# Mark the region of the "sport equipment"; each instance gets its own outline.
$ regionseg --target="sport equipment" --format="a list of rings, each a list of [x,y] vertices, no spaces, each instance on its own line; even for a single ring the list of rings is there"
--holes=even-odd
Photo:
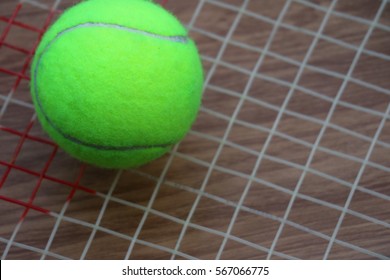
[[[101,167],[114,168],[137,167],[161,156],[185,136],[195,119],[200,105],[203,80],[202,68],[197,48],[185,29],[176,18],[157,4],[144,0],[89,0],[81,3],[67,10],[48,30],[37,49],[32,66],[31,90],[39,121],[44,129],[59,146],[78,159]]]

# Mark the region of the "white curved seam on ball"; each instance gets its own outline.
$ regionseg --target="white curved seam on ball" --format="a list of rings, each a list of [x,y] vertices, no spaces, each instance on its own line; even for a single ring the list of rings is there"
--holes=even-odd
[[[177,43],[187,44],[189,40],[187,36],[166,36],[148,32],[115,24],[97,23],[88,22],[71,27],[64,30],[58,33],[45,47],[39,56],[33,73],[34,77],[34,93],[40,110],[46,120],[54,129],[57,132],[70,141],[77,144],[88,147],[100,150],[111,150],[120,151],[139,150],[157,148],[167,148],[174,145],[176,143],[171,143],[152,145],[140,145],[118,146],[113,146],[99,145],[83,141],[64,132],[56,125],[53,122],[47,115],[43,109],[43,106],[40,99],[37,82],[37,77],[38,69],[41,63],[42,57],[55,42],[64,34],[80,28],[102,27],[107,28],[112,28],[143,35],[159,39],[166,40]]]

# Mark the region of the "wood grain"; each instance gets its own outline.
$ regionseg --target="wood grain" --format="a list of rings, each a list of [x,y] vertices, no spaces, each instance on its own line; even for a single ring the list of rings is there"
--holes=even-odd
[[[130,259],[170,259],[194,202],[201,196],[179,247],[176,259],[215,259],[248,180],[253,181],[239,211],[222,254],[221,259],[265,259],[311,152],[359,46],[369,28],[368,24],[332,14],[312,55],[285,110],[258,169],[251,175],[276,119],[314,37],[325,15],[324,10],[292,1],[256,76],[248,88],[250,76],[270,37],[273,26],[286,1],[251,0],[235,31],[230,38],[219,64],[212,66],[235,19],[243,0],[206,1],[190,33],[204,58],[205,72],[214,71],[203,97],[203,105],[192,131],[179,146],[161,184],[159,179],[170,157],[166,156],[136,170],[124,170],[118,180],[117,172],[84,165],[54,146],[34,140],[41,139],[50,140],[35,120],[25,142],[21,140],[34,115],[29,89],[29,81],[0,71],[0,132],[0,196],[27,203],[35,189],[39,189],[32,204],[51,211],[49,216],[30,209],[14,239],[11,247],[6,248],[26,207],[0,199],[0,254],[8,250],[6,259],[40,259],[50,237],[54,236],[46,258],[124,259],[134,235],[138,234]],[[390,102],[389,25],[385,29],[376,26],[367,44],[367,50],[382,54],[382,58],[363,53],[352,75],[362,83],[348,82],[316,151],[271,258],[276,259],[296,258],[321,259],[324,254],[373,138]],[[369,163],[365,168],[329,255],[329,259],[367,259],[390,258],[390,150],[390,122],[387,114],[385,125],[374,148]],[[9,34],[3,35],[8,25],[0,19],[0,38],[5,35],[5,43],[30,50],[38,39],[39,33],[12,25]],[[365,5],[340,0],[335,7],[336,11],[372,21],[382,1],[360,1]],[[30,56],[11,49],[0,42],[0,68],[19,73]],[[50,11],[25,2],[15,20],[41,29]],[[190,22],[199,2],[170,0],[167,7],[185,23]],[[235,113],[237,117],[205,185],[204,180],[220,146],[230,120]],[[17,1],[7,0],[0,3],[0,18],[9,18],[16,9]],[[55,229],[57,219],[75,185],[77,189],[68,206],[59,227]],[[137,232],[150,200],[156,196],[141,231]],[[331,0],[318,0],[309,2],[326,9]],[[379,23],[388,24],[389,3]],[[58,10],[68,7],[76,1],[61,1]],[[245,91],[248,95],[238,112],[237,107]],[[114,183],[112,198],[105,202],[105,198]],[[344,42],[344,46],[325,39],[332,38]],[[93,225],[100,219],[100,227],[94,233]],[[92,235],[89,251],[83,251]],[[54,1],[39,1],[49,7]],[[46,165],[54,151],[55,155],[45,171]],[[18,143],[23,143],[17,156]],[[371,83],[374,87],[369,88],[363,83]],[[263,15],[264,20],[252,15]],[[85,189],[98,192],[93,195]],[[16,158],[11,169],[8,165]],[[100,213],[106,203],[105,213]],[[12,102],[6,101],[11,94]]]

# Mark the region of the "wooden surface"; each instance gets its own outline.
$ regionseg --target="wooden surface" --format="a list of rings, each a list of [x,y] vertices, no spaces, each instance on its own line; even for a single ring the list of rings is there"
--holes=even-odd
[[[266,259],[323,259],[377,259],[390,258],[390,119],[388,110],[390,102],[390,4],[386,5],[374,29],[370,29],[382,1],[337,1],[311,54],[306,57],[332,0],[322,0],[290,3],[276,32],[271,31],[286,4],[284,0],[250,0],[246,12],[237,19],[243,0],[208,1],[198,10],[199,1],[168,0],[167,7],[185,23],[190,23],[195,12],[200,11],[189,33],[197,42],[202,55],[208,83],[204,94],[203,105],[192,131],[178,147],[177,151],[136,170],[104,170],[81,164],[54,146],[35,120],[28,87],[28,60],[32,55],[15,50],[14,46],[31,51],[39,39],[39,32],[24,28],[15,21],[42,30],[49,15],[54,0],[31,1],[23,4],[18,11],[17,1],[1,0],[0,5],[0,254],[7,259],[69,258],[74,259],[169,259],[173,256],[178,259]],[[371,33],[361,54],[358,50],[367,32]],[[60,1],[58,11],[68,7],[75,1]],[[352,64],[356,66],[348,83],[346,76]],[[7,23],[15,12],[14,24]],[[301,67],[307,57],[307,67]],[[261,65],[255,68],[260,57]]]

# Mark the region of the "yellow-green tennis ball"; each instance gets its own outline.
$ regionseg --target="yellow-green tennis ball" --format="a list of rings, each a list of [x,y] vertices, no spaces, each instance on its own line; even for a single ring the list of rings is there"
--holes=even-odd
[[[177,19],[157,4],[144,0],[89,0],[81,3],[67,10],[48,30],[37,49],[32,66],[31,91],[38,118],[44,129],[59,146],[78,159],[99,166],[111,168],[137,167],[161,156],[185,136],[195,119],[200,105],[203,79],[202,67],[197,49],[187,32]]]

